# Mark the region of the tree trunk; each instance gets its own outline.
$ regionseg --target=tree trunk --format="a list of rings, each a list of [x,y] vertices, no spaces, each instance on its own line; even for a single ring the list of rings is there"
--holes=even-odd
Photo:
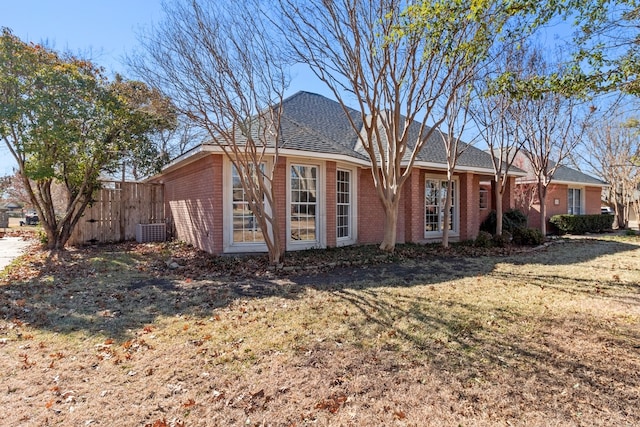
[[[281,263],[284,256],[285,251],[280,234],[280,228],[277,222],[277,216],[274,216],[273,221],[270,225],[271,225],[270,230],[262,230],[265,237],[269,234],[269,239],[271,239],[271,245],[268,246],[269,252],[269,260],[272,265],[277,265]]]
[[[614,206],[614,210],[616,217],[616,221],[619,229],[623,229],[627,228],[628,224],[628,221],[626,216],[625,211],[624,203],[618,201],[619,199],[615,201]]]
[[[452,180],[448,178],[447,184],[445,200],[445,204],[443,213],[444,217],[442,235],[442,244],[443,248],[449,248],[449,238],[450,218],[449,211],[450,213],[452,202],[452,193],[451,195]]]
[[[397,236],[398,203],[396,202],[385,206],[384,235],[383,240],[379,247],[382,250],[386,252],[393,252],[395,248]]]
[[[496,229],[495,233],[497,236],[501,236],[503,231],[503,211],[502,188],[502,184],[497,182],[494,188],[495,200],[496,222]]]
[[[547,211],[546,204],[547,187],[541,184],[539,184],[538,188],[539,192],[540,208],[540,217],[541,223],[540,230],[544,238],[547,233],[546,220],[546,215]]]

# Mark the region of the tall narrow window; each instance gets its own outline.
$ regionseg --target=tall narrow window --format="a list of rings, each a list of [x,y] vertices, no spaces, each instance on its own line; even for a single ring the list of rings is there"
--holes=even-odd
[[[317,241],[317,181],[318,171],[316,166],[292,165],[290,173],[291,197],[290,229],[291,233],[290,238],[297,241]]]
[[[582,211],[581,210],[581,189],[569,188],[568,191],[568,213],[575,215],[581,215]]]
[[[447,180],[427,179],[425,187],[425,235],[435,233],[441,233],[444,228],[444,213],[447,191]],[[456,231],[456,223],[457,207],[456,203],[457,197],[456,190],[456,182],[452,182],[452,204],[449,213],[449,230]]]
[[[233,243],[264,243],[264,238],[262,232],[259,227],[255,217],[250,209],[248,196],[242,187],[239,174],[235,166],[232,166],[232,203],[233,209],[232,213],[233,229]]]
[[[488,208],[488,190],[483,188],[481,188],[479,192],[479,208],[484,210]]]
[[[351,238],[351,233],[351,172],[344,170],[337,170],[336,175],[336,236],[338,239]]]

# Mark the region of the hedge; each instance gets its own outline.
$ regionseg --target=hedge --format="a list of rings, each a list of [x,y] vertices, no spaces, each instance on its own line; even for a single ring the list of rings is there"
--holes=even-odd
[[[522,211],[515,209],[510,209],[503,213],[503,224],[502,231],[512,233],[516,229],[526,227],[527,222],[527,218]],[[492,210],[484,221],[480,224],[480,230],[485,231],[493,235],[496,235],[497,219],[497,215],[495,210]]]
[[[562,215],[555,215],[551,217],[550,221],[558,230],[560,234],[574,234],[597,233],[601,233],[612,229],[614,216],[609,214],[575,215],[564,214]]]

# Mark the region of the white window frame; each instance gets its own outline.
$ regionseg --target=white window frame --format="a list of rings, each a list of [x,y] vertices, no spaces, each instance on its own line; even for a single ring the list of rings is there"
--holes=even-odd
[[[585,211],[585,187],[568,187],[567,196],[567,213],[575,215],[583,215]],[[569,201],[571,200],[570,194],[576,190],[580,192],[580,201],[579,206],[580,212],[576,214],[576,213],[572,212],[574,206],[570,205]]]
[[[445,183],[446,185],[447,179],[441,175],[426,175],[423,184],[423,200],[422,202],[425,209],[423,216],[423,223],[424,237],[428,239],[433,238],[442,237],[443,230],[429,231],[426,230],[427,221],[426,220],[426,185],[428,181],[438,181],[439,189]],[[453,200],[452,228],[449,232],[449,237],[459,237],[460,224],[460,205],[459,198],[460,192],[459,179],[456,177],[453,178],[455,192]],[[440,209],[440,216],[444,215],[443,214],[444,205]],[[442,220],[440,217],[438,224],[440,226]]]
[[[228,253],[263,252],[267,252],[268,248],[265,242],[233,242],[233,185],[232,178],[233,164],[230,159],[225,158],[223,162],[223,252]],[[270,170],[272,163],[272,159],[265,159],[263,162],[265,170]],[[270,212],[270,206],[266,205],[267,212]]]
[[[336,246],[344,246],[354,244],[357,240],[357,187],[356,183],[357,177],[357,170],[355,169],[338,165],[336,169],[336,189],[335,187],[336,195]],[[338,172],[346,172],[350,174],[349,191],[350,201],[349,224],[349,232],[348,236],[342,237],[338,237],[337,233],[338,229],[338,209],[337,194]]]
[[[298,161],[294,160],[287,161],[286,184],[286,232],[287,250],[301,250],[315,248],[326,248],[326,229],[325,188],[325,166],[324,162],[309,162],[305,160]],[[304,241],[291,239],[291,209],[292,205],[291,196],[291,170],[292,166],[315,167],[317,171],[316,178],[316,229],[315,231],[316,239],[312,241]]]

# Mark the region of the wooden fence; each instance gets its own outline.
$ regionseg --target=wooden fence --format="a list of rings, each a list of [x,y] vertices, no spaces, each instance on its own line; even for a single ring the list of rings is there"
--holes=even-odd
[[[154,184],[127,182],[110,182],[104,182],[103,188],[94,194],[94,201],[85,211],[83,216],[76,226],[68,243],[72,245],[78,245],[135,240],[136,236],[136,224],[143,224],[164,223],[166,219],[162,184]]]

